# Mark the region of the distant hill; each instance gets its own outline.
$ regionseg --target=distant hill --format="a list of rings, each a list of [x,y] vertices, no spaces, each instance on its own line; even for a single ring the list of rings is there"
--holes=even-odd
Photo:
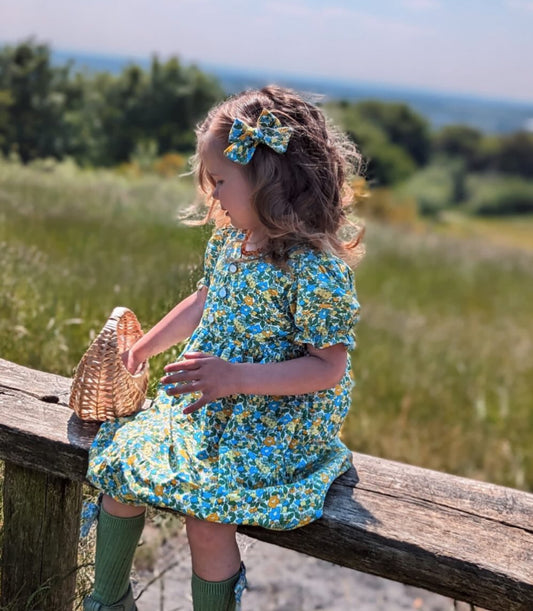
[[[259,87],[272,82],[291,87],[299,91],[310,92],[321,96],[325,99],[342,99],[350,101],[356,101],[364,99],[379,99],[385,101],[404,102],[426,117],[434,128],[452,124],[467,124],[486,132],[503,133],[526,129],[533,131],[533,103],[499,100],[473,96],[419,90],[367,83],[321,78],[302,77],[291,75],[250,71],[199,63],[200,68],[215,75],[228,93],[233,93],[249,87]],[[52,51],[52,58],[55,63],[62,64],[73,59],[75,67],[91,72],[100,71],[119,73],[127,64],[136,63],[147,69],[150,64],[150,59],[102,55],[63,51]]]

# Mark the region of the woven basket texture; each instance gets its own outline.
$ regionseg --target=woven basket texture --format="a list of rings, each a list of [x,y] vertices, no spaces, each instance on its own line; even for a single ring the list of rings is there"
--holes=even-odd
[[[135,375],[130,374],[124,365],[121,357],[122,353],[129,349],[143,334],[141,327],[134,313],[126,307],[116,307],[101,331],[92,343],[78,365],[72,382],[69,405],[82,420],[99,421],[110,420],[135,413],[141,408],[145,400],[148,383],[149,372],[148,363],[144,362],[141,368]]]

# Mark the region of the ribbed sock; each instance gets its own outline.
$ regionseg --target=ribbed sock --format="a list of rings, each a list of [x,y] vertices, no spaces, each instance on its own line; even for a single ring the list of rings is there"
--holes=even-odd
[[[97,528],[94,589],[92,596],[95,600],[105,605],[112,605],[121,599],[126,593],[128,589],[134,554],[144,526],[145,518],[145,512],[138,516],[127,518],[117,517],[107,513],[101,506]]]
[[[216,582],[203,580],[193,572],[191,582],[192,589],[193,611],[232,611],[236,608],[234,589],[240,574],[240,569],[235,575],[223,581]]]

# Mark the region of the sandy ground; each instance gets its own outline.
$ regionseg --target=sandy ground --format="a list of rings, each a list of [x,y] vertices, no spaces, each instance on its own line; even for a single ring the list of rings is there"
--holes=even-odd
[[[348,569],[292,551],[254,540],[238,534],[242,558],[247,568],[248,587],[243,596],[243,611],[345,611],[349,610],[366,611],[395,611],[404,610],[439,611],[467,611],[471,607],[462,603],[455,604],[450,599],[422,590]],[[192,611],[190,589],[190,556],[185,535],[183,531],[179,536],[164,544],[161,549],[154,573],[140,573],[135,588],[136,595],[140,595],[137,601],[138,611]],[[150,584],[150,580],[159,575],[157,579]]]

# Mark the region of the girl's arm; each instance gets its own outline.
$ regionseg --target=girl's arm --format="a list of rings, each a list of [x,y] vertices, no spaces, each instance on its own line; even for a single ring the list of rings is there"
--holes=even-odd
[[[237,393],[269,395],[290,395],[303,394],[327,389],[336,385],[342,378],[346,370],[347,354],[346,346],[342,343],[327,348],[317,349],[308,345],[308,355],[287,361],[267,364],[241,363],[235,368]]]
[[[199,324],[204,308],[207,291],[207,287],[201,287],[200,289],[183,300],[178,304],[148,332],[133,345],[129,352],[124,355],[125,364],[130,372],[136,371],[139,365],[151,357],[166,350],[177,343],[189,337]]]
[[[216,357],[202,353],[185,354],[185,360],[165,366],[166,376],[160,381],[164,384],[180,384],[167,390],[167,394],[174,395],[202,391],[202,397],[186,408],[183,413],[189,413],[218,398],[236,394],[281,395],[293,395],[309,393],[333,387],[340,381],[346,371],[347,351],[345,344],[337,344],[328,348],[318,349],[308,345],[308,355],[283,362],[262,364],[246,363],[230,363]]]

